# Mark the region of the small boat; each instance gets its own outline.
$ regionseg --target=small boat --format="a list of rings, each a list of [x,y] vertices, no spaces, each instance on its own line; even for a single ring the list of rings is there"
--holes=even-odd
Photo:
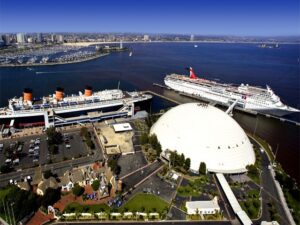
[[[197,46],[199,45],[194,45],[195,48],[199,47]]]
[[[130,52],[129,54],[130,58],[132,56],[132,52]]]

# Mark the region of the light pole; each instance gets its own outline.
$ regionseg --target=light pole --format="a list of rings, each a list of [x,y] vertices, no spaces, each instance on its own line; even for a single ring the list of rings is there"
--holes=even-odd
[[[4,200],[2,200],[3,208],[4,208],[5,220],[8,221],[8,219],[6,209],[4,202]]]
[[[256,131],[258,123],[258,116],[256,116],[255,128],[254,129],[253,136],[255,136]]]
[[[11,212],[10,212],[8,203],[6,201],[5,205],[8,213],[8,220],[9,224],[12,224],[13,222],[11,216]]]
[[[14,203],[10,203],[11,210],[12,212],[13,220],[13,224],[15,225],[16,223],[14,213],[13,207],[12,206],[16,203],[12,202]]]

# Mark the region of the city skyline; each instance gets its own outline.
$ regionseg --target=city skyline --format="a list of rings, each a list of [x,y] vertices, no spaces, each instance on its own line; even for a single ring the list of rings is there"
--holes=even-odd
[[[29,3],[20,1],[8,2],[1,1],[0,6],[0,33],[33,32],[73,32],[104,33],[108,32],[133,33],[145,33],[152,34],[157,33],[207,35],[259,36],[292,36],[300,34],[299,27],[299,5],[297,1],[293,0],[288,2],[276,1],[231,1],[223,2],[218,0],[201,2],[192,1],[184,2],[172,1],[172,3],[166,2],[153,1],[149,3],[134,1],[127,3],[118,2],[110,3],[109,2],[101,3],[91,0],[85,1],[85,4],[80,4],[75,1],[67,1],[61,2],[57,1],[45,2],[42,4],[34,0]]]

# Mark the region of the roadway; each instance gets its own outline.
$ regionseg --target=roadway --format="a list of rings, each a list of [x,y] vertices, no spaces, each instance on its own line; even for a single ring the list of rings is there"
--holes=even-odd
[[[268,205],[267,207],[268,202],[272,202],[275,206],[277,210],[278,214],[280,218],[280,222],[278,221],[281,225],[289,225],[289,221],[282,204],[280,200],[279,201],[280,198],[276,188],[275,185],[270,169],[269,170],[270,161],[267,154],[265,150],[262,152],[260,152],[262,158],[261,175],[261,184],[260,186],[256,184],[260,189],[261,187],[262,207],[262,213],[261,217],[257,220],[253,220],[254,224],[260,224],[261,221],[271,221],[268,210]],[[259,148],[263,147],[255,141],[254,144]]]

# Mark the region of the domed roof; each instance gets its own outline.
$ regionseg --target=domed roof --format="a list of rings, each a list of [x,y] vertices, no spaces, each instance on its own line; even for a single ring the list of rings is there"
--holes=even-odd
[[[187,157],[191,159],[191,170],[197,171],[201,162],[205,162],[207,169],[211,172],[233,173],[246,172],[246,166],[255,162],[255,155],[251,144],[247,136],[243,130],[235,120],[218,108],[202,103],[187,103],[175,107],[166,112],[151,128],[150,133],[156,134],[162,146],[162,150],[176,150],[179,154],[183,153],[187,159]]]

